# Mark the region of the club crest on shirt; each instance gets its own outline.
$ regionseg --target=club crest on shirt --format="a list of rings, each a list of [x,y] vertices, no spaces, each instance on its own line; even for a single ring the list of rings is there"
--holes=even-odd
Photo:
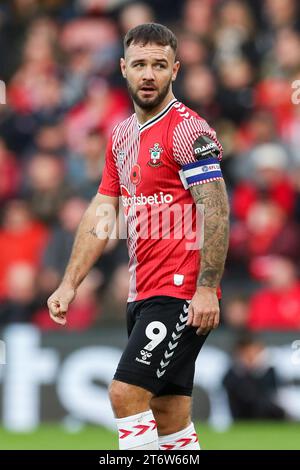
[[[148,161],[148,165],[152,167],[157,167],[162,165],[161,158],[161,154],[163,151],[163,149],[161,148],[159,143],[155,143],[152,148],[149,149],[150,156],[150,160]]]

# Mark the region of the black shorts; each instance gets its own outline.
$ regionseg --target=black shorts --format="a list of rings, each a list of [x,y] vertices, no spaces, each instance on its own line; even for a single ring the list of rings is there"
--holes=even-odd
[[[171,395],[182,395],[191,396],[192,392],[196,359],[208,335],[196,335],[196,327],[186,326],[189,302],[185,300],[166,296],[155,296],[148,299],[127,303],[127,324],[129,340],[118,365],[114,379],[130,384],[139,386],[148,390],[156,396]]]

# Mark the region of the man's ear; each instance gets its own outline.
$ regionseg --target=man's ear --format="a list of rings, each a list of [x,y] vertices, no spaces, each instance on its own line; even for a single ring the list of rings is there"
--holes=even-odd
[[[178,71],[180,67],[180,62],[178,61],[177,60],[174,64],[172,74],[172,81],[173,83],[176,79]]]
[[[123,77],[126,78],[126,70],[125,59],[123,58],[120,59],[120,64],[121,72]]]

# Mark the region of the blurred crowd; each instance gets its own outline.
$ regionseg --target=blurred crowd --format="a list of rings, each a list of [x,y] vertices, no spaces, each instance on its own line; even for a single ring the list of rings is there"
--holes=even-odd
[[[57,328],[48,318],[46,300],[59,283],[69,256],[76,229],[87,204],[96,192],[103,167],[106,142],[112,127],[132,113],[132,107],[119,71],[119,58],[122,54],[122,38],[129,29],[141,23],[155,21],[169,26],[178,36],[181,69],[174,88],[175,96],[204,117],[216,130],[225,150],[223,170],[231,202],[231,240],[223,282],[224,296],[222,322],[224,328],[259,330],[268,329],[300,330],[300,292],[299,269],[300,247],[300,105],[292,103],[293,83],[300,78],[300,13],[298,0],[158,0],[134,2],[126,0],[1,0],[0,5],[0,79],[6,81],[7,105],[0,105],[0,193],[1,211],[0,246],[0,326],[13,322],[32,322],[44,329]],[[117,320],[124,316],[128,279],[126,246],[124,241],[111,240],[103,256],[78,290],[78,296],[70,308],[68,329],[85,329],[98,324],[104,313]]]

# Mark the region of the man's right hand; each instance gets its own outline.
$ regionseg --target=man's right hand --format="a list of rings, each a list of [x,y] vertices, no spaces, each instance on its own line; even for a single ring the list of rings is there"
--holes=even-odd
[[[48,299],[47,303],[49,310],[49,314],[52,320],[57,323],[63,325],[67,324],[66,316],[69,305],[75,298],[76,292],[74,288],[68,285],[61,284],[55,292]]]

